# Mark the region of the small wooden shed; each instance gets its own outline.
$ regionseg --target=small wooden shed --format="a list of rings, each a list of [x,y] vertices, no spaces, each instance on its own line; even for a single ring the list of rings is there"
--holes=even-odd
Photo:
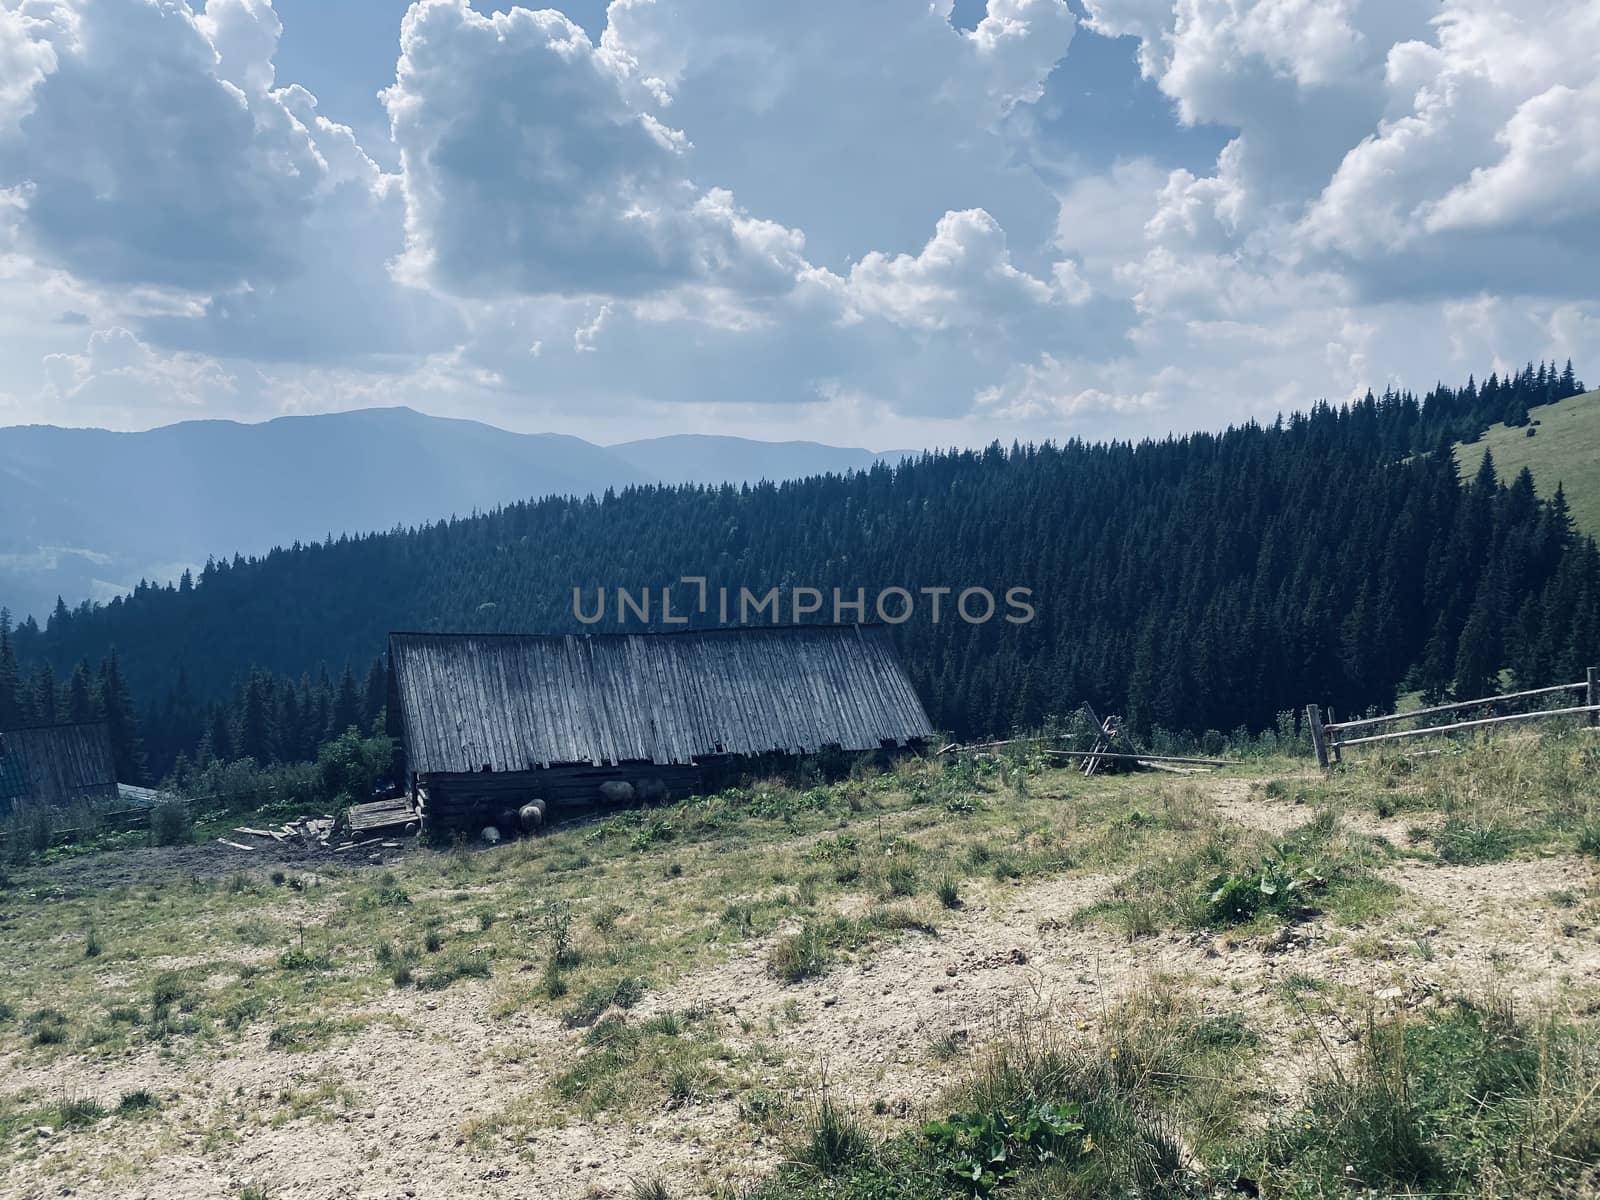
[[[495,822],[500,813],[536,798],[544,799],[552,817],[598,802],[601,784],[616,783],[675,798],[698,791],[702,767],[713,761],[769,755],[796,756],[826,750],[871,751],[923,742],[934,732],[882,626],[801,625],[601,635],[390,634],[389,655],[389,725],[403,745],[409,787],[427,825],[447,829]]]
[[[119,797],[114,757],[108,726],[102,722],[27,727],[0,731],[0,812],[22,804],[39,803],[64,808],[78,803],[117,804]]]

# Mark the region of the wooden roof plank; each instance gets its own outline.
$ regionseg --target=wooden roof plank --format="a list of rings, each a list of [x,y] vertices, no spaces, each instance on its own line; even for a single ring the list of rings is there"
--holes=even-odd
[[[856,751],[932,735],[931,727],[883,629],[820,625],[611,635],[534,636],[394,634],[389,648],[411,769],[423,774],[482,770],[519,771],[536,764],[641,761],[670,765],[720,753],[811,752],[832,744]]]

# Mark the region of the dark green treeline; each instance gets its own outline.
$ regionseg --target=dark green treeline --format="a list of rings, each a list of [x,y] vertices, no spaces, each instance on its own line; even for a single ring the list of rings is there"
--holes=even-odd
[[[592,609],[597,588],[659,588],[686,576],[707,576],[710,588],[862,590],[937,587],[1031,588],[1034,621],[969,625],[945,610],[935,626],[926,599],[895,637],[936,724],[965,736],[1030,725],[1089,700],[1147,730],[1257,729],[1312,699],[1349,713],[1390,705],[1401,688],[1470,695],[1494,691],[1503,668],[1522,684],[1571,681],[1600,656],[1600,552],[1572,529],[1562,497],[1538,500],[1529,477],[1500,481],[1489,463],[1463,487],[1448,446],[1493,419],[1579,391],[1575,375],[1539,365],[1491,387],[1437,388],[1424,399],[1394,393],[1214,434],[1132,443],[1027,446],[924,456],[899,467],[773,486],[640,488],[589,500],[546,499],[415,529],[326,541],[208,565],[197,581],[149,586],[103,606],[59,607],[43,629],[30,621],[9,633],[0,657],[0,697],[32,695],[44,669],[61,678],[117,649],[122,673],[142,704],[144,747],[157,774],[181,751],[299,760],[350,724],[369,727],[382,703],[378,656],[390,629],[573,632],[573,588]],[[617,630],[615,600],[597,630]]]

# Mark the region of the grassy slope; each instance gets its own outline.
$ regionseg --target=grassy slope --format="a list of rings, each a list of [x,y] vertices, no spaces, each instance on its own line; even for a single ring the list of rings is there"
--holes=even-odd
[[[716,1149],[690,1179],[680,1158],[669,1195],[741,1196],[752,1142],[767,1139],[758,1161],[790,1160],[750,1194],[758,1200],[957,1200],[970,1141],[1001,1126],[1023,1169],[1001,1193],[1015,1198],[1233,1195],[1236,1178],[1262,1181],[1262,1196],[1342,1195],[1350,1162],[1383,1194],[1552,1195],[1574,1161],[1600,1161],[1600,1101],[1589,1088],[1600,1046],[1592,1025],[1542,1035],[1471,1008],[1411,1017],[1426,1045],[1373,1055],[1370,1064],[1283,1107],[1261,1089],[1283,1064],[1315,1057],[1317,1030],[1360,1034],[1382,983],[1494,955],[1511,975],[1512,929],[1467,912],[1458,946],[1445,899],[1422,904],[1382,878],[1387,870],[1454,872],[1516,858],[1520,877],[1576,847],[1600,853],[1595,750],[1568,737],[1477,742],[1429,757],[1375,756],[1323,781],[1284,759],[1201,782],[1143,775],[1089,779],[1040,764],[936,760],[804,791],[772,783],[577,827],[485,851],[411,852],[388,868],[150,876],[130,882],[60,864],[16,868],[0,889],[0,1155],[30,1180],[102,1184],[117,1171],[170,1171],[177,1137],[194,1138],[213,1172],[286,1171],[271,1131],[301,1121],[300,1147],[350,1128],[350,1111],[415,1097],[386,1094],[354,1047],[404,1043],[466,1088],[481,1072],[493,1077],[488,1110],[416,1108],[433,1132],[410,1139],[434,1168],[470,1156],[528,1176],[580,1144],[585,1161],[617,1120],[667,1122],[657,1155],[692,1137]],[[1020,911],[993,946],[1002,955],[1037,921],[1036,888],[1083,882],[1071,945],[1095,948],[1095,980],[1141,948],[1160,951],[1160,972],[1019,1025],[1039,1041],[979,1050],[926,1031],[965,925]],[[814,1103],[817,1040],[866,980],[887,986],[897,939],[924,968],[891,993],[918,1028],[830,1063],[844,1113],[827,1118]],[[1574,973],[1569,1007],[1594,1012],[1584,943],[1600,921],[1600,888],[1537,901],[1571,929],[1548,949]],[[906,1072],[918,1073],[926,1112],[864,1106]],[[1027,971],[1053,972],[1049,995],[1079,971],[1063,948],[1029,951]],[[965,1111],[943,1152],[920,1131],[923,1118]],[[1045,1113],[1075,1126],[1068,1135],[1034,1127],[1040,1104],[1081,1106]],[[729,973],[733,1006],[699,999],[718,971]],[[1506,1189],[1487,1182],[1513,1143],[1535,1158],[1510,1164]],[[1237,970],[1285,955],[1280,986]],[[1300,929],[1327,953],[1283,950],[1281,928]],[[1458,1080],[1460,1065],[1515,1059],[1488,1079]],[[214,1095],[194,1083],[225,1064],[231,1085]],[[969,998],[976,978],[1003,968],[962,959]],[[1421,1099],[1398,1115],[1386,1095],[1410,1086]]]
[[[1485,448],[1492,450],[1500,478],[1510,480],[1525,465],[1532,471],[1540,496],[1550,496],[1558,483],[1563,485],[1577,526],[1588,533],[1600,535],[1600,389],[1567,399],[1559,404],[1531,409],[1531,418],[1540,422],[1535,437],[1527,437],[1525,429],[1496,424],[1476,443],[1456,445],[1455,452],[1462,477],[1469,477],[1479,468]]]

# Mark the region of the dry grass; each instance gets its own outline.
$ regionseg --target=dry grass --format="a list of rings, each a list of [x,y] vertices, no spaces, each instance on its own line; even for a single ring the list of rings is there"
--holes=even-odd
[[[342,1129],[360,1110],[399,1100],[359,1073],[369,1045],[393,1045],[458,1070],[450,1088],[484,1095],[422,1158],[490,1157],[527,1191],[553,1156],[586,1156],[586,1138],[617,1171],[614,1192],[636,1178],[686,1196],[728,1189],[786,1152],[780,1143],[817,1098],[794,1088],[828,1068],[816,1049],[834,989],[886,991],[883,1009],[905,1003],[908,1044],[856,1047],[839,1071],[835,1120],[858,1120],[875,1149],[943,1103],[1000,1108],[1003,1089],[1049,1075],[1062,1096],[1124,1098],[1092,1118],[1110,1135],[1103,1173],[1056,1178],[1061,1196],[1135,1184],[1256,1146],[1271,1111],[1304,1090],[1315,1063],[1349,1069],[1376,993],[1419,973],[1439,977],[1503,952],[1527,960],[1529,929],[1454,929],[1409,888],[1430,872],[1489,871],[1581,850],[1599,821],[1591,734],[1475,743],[1429,757],[1379,756],[1322,780],[1291,760],[1255,764],[1229,778],[1100,777],[993,762],[908,762],[885,774],[803,789],[772,782],[486,850],[414,851],[383,868],[167,876],[106,888],[79,872],[66,887],[36,866],[13,871],[0,898],[0,1139],[26,1178],[101,1187],[118,1173],[160,1168],[185,1135],[223,1172],[275,1130],[308,1121]],[[1007,970],[1039,987],[999,1030],[946,1020],[924,1027],[912,1007],[954,984],[942,965],[957,952],[1005,962],[1023,929],[1043,928],[1033,897],[1082,896],[1049,920],[1080,920],[1045,957]],[[1549,977],[1572,1010],[1600,998],[1559,980],[1564,960],[1580,964],[1600,919],[1600,893],[1569,871],[1537,893],[1548,944]],[[73,1129],[94,1154],[49,1154],[27,1133],[69,1088],[109,1072],[116,1090],[90,1096],[106,1113]],[[1180,968],[1118,984],[1113,997],[1083,984],[1068,952],[1083,946],[1127,964],[1180,960]],[[1319,949],[1268,975],[1281,927],[1302,931]],[[198,1083],[224,1066],[240,1093],[214,1094]],[[117,1095],[144,1090],[159,1103],[123,1115]],[[614,1132],[619,1119],[652,1130],[633,1150]],[[1286,897],[1262,890],[1282,873],[1306,881]],[[261,1088],[265,1062],[298,1082]],[[136,1144],[117,1131],[136,1115],[144,1131]],[[720,1006],[701,1009],[692,998],[709,985]],[[371,1141],[370,1154],[410,1153]]]

